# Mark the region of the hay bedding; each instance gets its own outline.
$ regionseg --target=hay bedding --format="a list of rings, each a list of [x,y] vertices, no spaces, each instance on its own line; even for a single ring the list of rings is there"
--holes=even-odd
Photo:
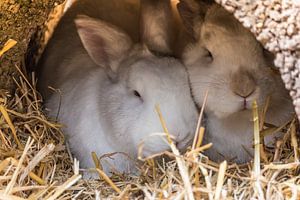
[[[225,162],[219,165],[210,161],[200,153],[211,145],[201,145],[204,129],[199,127],[192,148],[184,155],[180,155],[174,145],[170,143],[172,150],[168,155],[176,159],[157,163],[150,160],[143,165],[141,176],[129,176],[116,174],[109,178],[104,176],[99,168],[101,180],[85,181],[78,172],[78,161],[73,161],[64,142],[64,137],[60,130],[61,125],[47,119],[41,111],[41,99],[35,88],[35,81],[34,76],[26,77],[16,65],[17,76],[11,80],[16,84],[15,93],[10,93],[5,90],[0,90],[0,109],[1,113],[0,120],[1,125],[0,134],[0,199],[98,199],[102,198],[115,199],[202,199],[300,199],[299,140],[296,136],[298,125],[296,119],[280,128],[285,133],[283,139],[277,141],[275,149],[267,149],[261,146],[255,145],[255,162],[243,165],[229,164]],[[287,87],[291,90],[297,107],[297,89],[294,76],[284,76],[297,74],[299,66],[294,63],[293,68],[286,68],[290,65],[287,58],[284,63],[280,59],[287,56],[297,62],[299,46],[299,24],[294,24],[295,32],[283,38],[275,34],[270,37],[265,37],[266,24],[260,28],[259,22],[253,19],[261,15],[253,14],[265,6],[263,12],[265,22],[271,19],[273,15],[268,15],[268,9],[272,10],[269,4],[258,2],[259,7],[245,6],[237,1],[218,1],[231,11],[263,41],[267,48],[278,54],[276,62],[280,68]],[[288,6],[284,6],[286,2],[281,3],[274,0],[276,13],[293,7],[292,11],[297,10],[296,1]],[[294,43],[290,42],[286,44],[297,46],[287,46],[283,48],[272,44],[280,38],[285,41],[292,39]],[[10,41],[2,53],[7,53],[14,43]],[[261,133],[274,132],[274,127],[265,130]],[[255,128],[259,128],[258,120],[254,120]],[[254,108],[254,116],[259,115]],[[284,21],[276,20],[279,25]],[[300,22],[300,20],[290,20],[294,22]],[[161,123],[165,128],[168,125]],[[256,136],[259,130],[255,130]],[[163,123],[163,116],[160,117]]]

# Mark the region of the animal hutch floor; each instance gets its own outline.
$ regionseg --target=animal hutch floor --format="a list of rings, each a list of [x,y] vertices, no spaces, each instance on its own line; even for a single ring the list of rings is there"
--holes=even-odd
[[[255,156],[261,158],[261,162],[241,165],[225,162],[218,164],[210,161],[200,153],[209,147],[201,144],[199,140],[198,146],[181,155],[171,143],[173,149],[166,155],[173,158],[169,161],[157,163],[152,160],[145,163],[139,176],[130,176],[118,173],[108,178],[98,167],[99,180],[83,180],[80,174],[78,162],[74,161],[64,142],[64,137],[60,129],[61,125],[52,120],[47,119],[42,110],[42,100],[35,88],[35,77],[30,74],[26,74],[24,70],[24,56],[31,37],[36,30],[43,25],[51,9],[62,2],[51,0],[47,1],[7,0],[0,0],[0,47],[7,51],[1,51],[0,60],[0,157],[0,199],[98,199],[102,198],[117,199],[183,199],[251,199],[300,199],[299,138],[297,141],[296,134],[298,125],[296,119],[278,128],[285,132],[283,139],[277,142],[275,149],[267,149],[261,148],[261,152],[255,152]],[[6,43],[10,38],[18,42],[14,47],[12,43]]]

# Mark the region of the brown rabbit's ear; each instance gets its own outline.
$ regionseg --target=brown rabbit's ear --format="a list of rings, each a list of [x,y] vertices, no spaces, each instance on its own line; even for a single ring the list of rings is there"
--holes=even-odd
[[[75,19],[75,23],[79,35],[83,45],[89,55],[94,62],[98,65],[105,68],[108,74],[111,75],[116,72],[120,62],[123,57],[128,54],[132,44],[130,37],[124,32],[118,28],[112,25],[101,20],[95,19],[84,15],[80,15]]]
[[[195,28],[201,26],[205,19],[206,13],[213,3],[213,1],[211,0],[201,0],[203,1],[197,0],[180,0],[177,6],[178,11],[184,25],[188,33],[194,37],[196,37]]]
[[[170,54],[171,52],[172,41],[174,40],[174,35],[175,19],[173,15],[171,4],[170,0],[141,0],[141,30],[142,42],[147,46],[149,50],[165,54]]]

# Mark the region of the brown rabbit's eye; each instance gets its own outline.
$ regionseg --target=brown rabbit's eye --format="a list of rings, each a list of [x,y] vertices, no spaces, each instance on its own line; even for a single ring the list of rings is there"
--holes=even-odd
[[[135,90],[133,92],[136,97],[141,98],[141,96],[139,92]]]

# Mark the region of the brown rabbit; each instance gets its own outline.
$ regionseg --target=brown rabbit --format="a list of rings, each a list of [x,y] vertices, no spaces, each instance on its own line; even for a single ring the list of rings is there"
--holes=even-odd
[[[198,106],[202,105],[205,93],[208,89],[208,99],[206,107],[207,121],[207,125],[206,142],[213,142],[213,147],[207,153],[211,159],[218,161],[225,159],[234,159],[238,162],[245,162],[250,160],[253,146],[253,135],[252,102],[256,99],[259,107],[263,107],[268,97],[270,97],[270,103],[269,108],[266,114],[266,122],[276,125],[281,125],[292,118],[294,110],[290,97],[283,84],[279,74],[274,70],[273,63],[273,59],[270,55],[247,29],[242,26],[232,15],[220,6],[210,1],[205,1],[183,0],[178,5],[178,9],[186,28],[186,31],[194,41],[185,48],[183,55],[183,59],[189,73],[193,96]],[[268,138],[266,142],[274,139],[274,137]]]

